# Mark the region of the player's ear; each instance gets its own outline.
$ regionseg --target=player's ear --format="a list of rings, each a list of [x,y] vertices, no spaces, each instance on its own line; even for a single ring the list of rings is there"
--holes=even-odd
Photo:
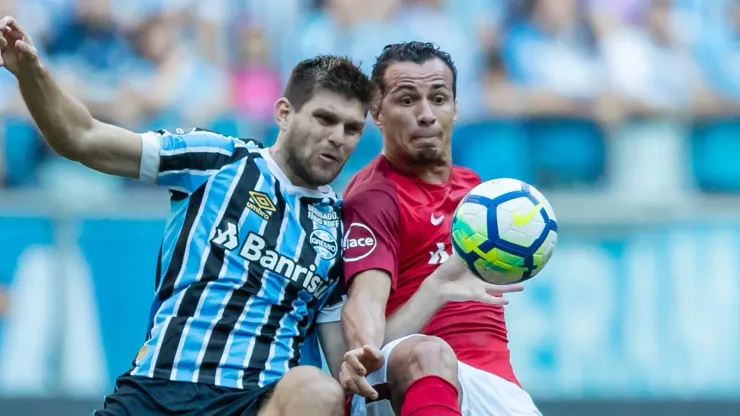
[[[457,105],[457,101],[455,98],[454,107],[454,113],[453,122],[457,122],[456,121],[458,117]]]
[[[281,97],[275,104],[275,119],[277,124],[281,130],[287,130],[288,128],[289,120],[293,112],[293,108],[291,104],[286,97]]]
[[[372,115],[373,121],[377,128],[381,130],[382,130],[382,118],[379,111],[378,111],[374,109],[371,113]]]
[[[374,123],[378,129],[382,130],[382,118],[380,110],[381,108],[381,100],[379,99],[375,99],[372,105],[371,110],[371,115]]]
[[[378,129],[383,130],[383,120],[380,114],[380,108],[383,104],[383,96],[380,91],[376,90],[373,96],[373,101],[370,107],[370,113],[373,117],[373,122]]]

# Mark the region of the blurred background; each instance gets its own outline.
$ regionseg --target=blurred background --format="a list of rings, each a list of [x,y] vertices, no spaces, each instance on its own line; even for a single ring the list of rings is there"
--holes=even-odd
[[[740,415],[740,61],[740,0],[14,0],[0,0],[0,15],[13,14],[27,28],[61,84],[88,105],[96,117],[138,131],[198,126],[237,136],[275,140],[271,110],[294,63],[318,53],[348,54],[368,72],[384,44],[406,40],[434,41],[453,56],[459,70],[459,120],[453,143],[455,161],[478,171],[483,178],[514,177],[534,184],[551,200],[561,225],[560,242],[550,266],[513,298],[507,312],[515,371],[546,416],[607,415]],[[12,77],[0,70],[0,415],[88,414],[112,388],[115,377],[128,369],[145,335],[147,312],[153,295],[155,264],[168,208],[167,192],[130,181],[97,174],[52,155],[31,124]],[[336,187],[379,153],[381,144],[378,132],[370,126]]]

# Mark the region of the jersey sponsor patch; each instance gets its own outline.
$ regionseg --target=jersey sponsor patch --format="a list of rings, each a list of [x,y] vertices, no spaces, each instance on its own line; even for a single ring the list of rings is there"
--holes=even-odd
[[[450,254],[447,251],[444,243],[438,242],[436,245],[436,250],[432,251],[429,251],[430,259],[427,264],[437,265],[446,262],[450,258]]]
[[[228,250],[234,250],[238,245],[238,233],[239,231],[236,224],[232,222],[228,221],[225,224],[216,229],[216,235],[211,241],[212,243],[223,247]]]
[[[367,225],[360,223],[352,223],[347,230],[343,241],[344,259],[345,262],[354,262],[365,258],[371,254],[376,248],[376,238],[372,230]]]
[[[314,273],[317,270],[315,264],[307,265],[303,265],[290,258],[283,255],[272,249],[267,247],[267,243],[263,237],[250,231],[239,253],[241,257],[251,262],[257,262],[262,267],[298,284],[311,295],[319,299],[329,288],[333,282],[325,280],[319,275]]]

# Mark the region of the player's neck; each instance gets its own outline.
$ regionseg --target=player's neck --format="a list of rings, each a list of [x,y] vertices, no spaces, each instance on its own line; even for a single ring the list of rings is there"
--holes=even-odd
[[[418,178],[425,182],[433,184],[442,184],[448,181],[451,174],[451,170],[452,166],[450,162],[443,165],[434,165],[414,167],[411,171]]]
[[[283,150],[278,146],[273,146],[269,148],[269,152],[276,165],[281,169],[292,185],[304,188],[316,190],[319,187],[310,185],[292,170],[287,162],[287,159]]]
[[[414,176],[425,182],[432,184],[441,184],[448,181],[452,170],[452,163],[451,158],[446,158],[440,162],[432,163],[420,164],[409,161],[404,158],[384,153],[385,158],[398,169],[406,173],[411,176]]]

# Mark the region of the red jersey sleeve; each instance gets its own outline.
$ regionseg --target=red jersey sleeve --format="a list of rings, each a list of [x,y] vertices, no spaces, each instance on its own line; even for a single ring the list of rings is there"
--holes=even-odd
[[[396,199],[384,190],[371,189],[352,193],[343,200],[343,218],[345,229],[345,235],[343,243],[344,274],[348,288],[352,278],[359,273],[368,270],[376,269],[386,271],[390,276],[392,290],[395,290],[398,266],[399,232],[400,213]]]

